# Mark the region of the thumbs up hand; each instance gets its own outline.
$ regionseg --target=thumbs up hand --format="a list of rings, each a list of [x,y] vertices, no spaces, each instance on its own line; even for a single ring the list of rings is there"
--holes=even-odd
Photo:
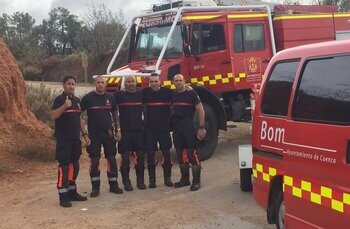
[[[72,101],[68,98],[70,97],[66,96],[65,104],[66,108],[68,108],[72,106]]]

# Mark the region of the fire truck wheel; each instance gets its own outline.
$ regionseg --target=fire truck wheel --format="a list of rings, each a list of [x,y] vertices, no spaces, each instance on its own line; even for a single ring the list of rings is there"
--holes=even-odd
[[[205,113],[205,126],[207,133],[205,138],[201,141],[200,141],[197,147],[200,160],[203,161],[210,158],[215,151],[217,145],[218,139],[218,124],[217,119],[215,113],[212,108],[212,107],[206,104],[203,104],[204,109]],[[196,113],[194,120],[196,128],[198,125],[198,116]]]
[[[247,192],[252,191],[252,181],[251,177],[252,173],[252,169],[240,169],[240,187],[242,191]]]
[[[276,199],[275,206],[276,225],[276,228],[279,229],[285,229],[285,220],[286,210],[284,202],[283,194],[282,190],[278,195]]]

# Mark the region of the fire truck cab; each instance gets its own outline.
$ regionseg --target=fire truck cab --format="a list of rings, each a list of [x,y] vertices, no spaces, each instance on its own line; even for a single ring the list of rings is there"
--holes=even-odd
[[[281,51],[274,56],[267,68],[257,100],[253,118],[252,148],[253,152],[253,192],[255,200],[266,210],[268,222],[277,224],[277,228],[301,229],[312,228],[349,228],[350,220],[350,156],[350,40],[325,42],[301,46]]]

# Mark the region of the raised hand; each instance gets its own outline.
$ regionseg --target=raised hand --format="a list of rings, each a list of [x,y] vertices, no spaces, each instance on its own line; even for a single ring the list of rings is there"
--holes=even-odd
[[[68,108],[72,106],[72,101],[68,98],[70,97],[66,96],[65,104],[66,108]]]

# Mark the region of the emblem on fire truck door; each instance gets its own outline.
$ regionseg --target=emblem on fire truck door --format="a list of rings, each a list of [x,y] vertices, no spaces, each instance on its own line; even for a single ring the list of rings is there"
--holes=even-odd
[[[254,57],[250,57],[248,61],[248,66],[249,70],[251,73],[255,73],[258,69],[258,66],[257,61]]]
[[[246,77],[247,82],[258,81],[262,80],[261,79],[261,58],[249,57],[249,59],[244,59],[244,65],[245,69]]]

